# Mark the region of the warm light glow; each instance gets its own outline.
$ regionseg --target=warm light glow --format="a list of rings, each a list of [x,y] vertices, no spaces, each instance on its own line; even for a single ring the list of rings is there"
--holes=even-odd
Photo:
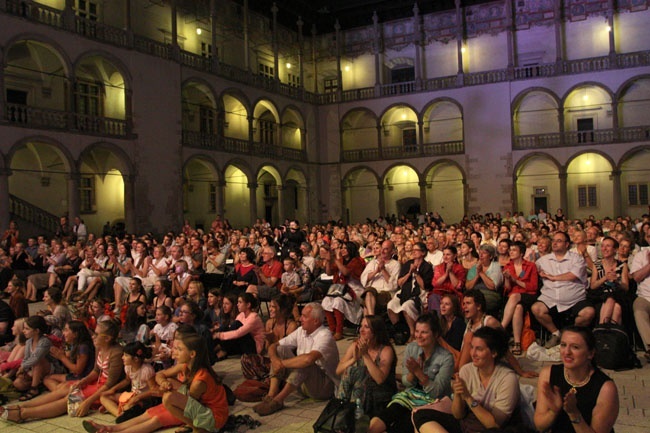
[[[591,160],[587,159],[585,162],[586,165],[591,165]]]
[[[611,26],[608,25],[606,28],[607,32],[611,32],[612,30]]]
[[[287,69],[291,69],[292,66],[291,63],[287,62],[286,65]]]
[[[402,120],[406,120],[407,116],[404,112],[401,116]]]
[[[461,48],[461,53],[465,53],[466,52],[466,48],[464,47]]]
[[[583,97],[583,101],[588,101],[589,97],[585,92],[585,95]]]
[[[348,65],[347,64],[344,68],[345,71],[348,72],[350,71],[350,66]]]
[[[201,35],[202,33],[202,29],[197,27],[196,31],[197,35]]]

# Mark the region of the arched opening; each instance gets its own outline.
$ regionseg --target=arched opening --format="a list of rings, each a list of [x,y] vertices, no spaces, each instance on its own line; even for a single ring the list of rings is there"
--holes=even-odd
[[[417,115],[413,109],[405,105],[399,106],[395,106],[386,111],[380,120],[381,127],[382,153],[385,158],[396,157],[406,154],[418,153],[418,123]]]
[[[211,91],[205,84],[193,81],[190,81],[183,86],[181,94],[182,100],[182,126],[185,140],[188,134],[197,135],[206,139],[216,136],[217,132],[218,114],[216,101]]]
[[[345,219],[350,223],[364,222],[369,217],[372,221],[380,215],[378,183],[376,174],[367,168],[361,167],[348,173],[343,180],[342,184],[344,189],[345,211]]]
[[[423,118],[423,143],[428,144],[454,142],[463,141],[463,118],[459,106],[452,102],[445,100],[434,102],[425,110]]]
[[[570,218],[586,219],[591,213],[600,217],[614,216],[613,193],[613,184],[610,178],[612,171],[612,165],[607,159],[597,153],[584,153],[574,158],[567,166],[567,186],[568,214]]]
[[[531,210],[536,214],[542,209],[549,214],[553,214],[557,208],[561,207],[561,189],[558,167],[551,158],[545,155],[536,155],[526,159],[519,167],[516,173],[516,184],[518,211],[527,212]]]
[[[222,98],[224,109],[224,137],[244,140],[248,140],[249,134],[248,112],[245,105],[235,96],[230,94],[224,94]]]
[[[4,84],[6,95],[6,117],[9,122],[58,129],[64,129],[68,127],[65,113],[70,105],[67,89],[69,84],[67,68],[60,56],[52,47],[41,42],[30,40],[25,40],[17,42],[6,50],[6,66],[4,70]]]
[[[341,133],[342,159],[350,161],[372,159],[379,159],[379,146],[377,132],[377,120],[375,114],[365,109],[354,109],[347,113],[343,118],[341,122]]]
[[[241,227],[250,224],[251,217],[250,214],[250,195],[248,186],[249,180],[246,174],[239,168],[233,165],[229,165],[225,170],[225,202],[224,216],[230,223],[234,227]]]
[[[108,148],[99,146],[90,149],[83,153],[80,160],[79,199],[80,216],[84,221],[90,232],[101,233],[102,226],[109,220],[111,225],[120,224],[126,224],[125,199],[125,184],[123,175],[128,173],[128,169],[120,158]]]
[[[464,177],[462,172],[456,165],[449,162],[442,162],[435,165],[429,169],[425,176],[426,184],[427,210],[430,212],[437,212],[443,217],[445,221],[461,221],[465,213],[465,198]]]
[[[414,208],[420,204],[419,176],[414,169],[405,165],[400,165],[392,168],[386,173],[383,180],[386,208],[386,214],[396,214],[397,216],[406,215],[410,218],[416,217],[417,213],[408,215],[409,210]]]
[[[645,147],[628,155],[620,164],[621,180],[622,214],[634,217],[640,217],[648,211],[649,200],[650,176],[650,148]]]
[[[218,177],[216,169],[211,161],[205,158],[199,157],[195,157],[186,162],[183,174],[183,201],[184,219],[188,219],[193,224],[199,227],[207,227],[214,218],[218,212],[219,194],[220,194]]]
[[[285,177],[283,204],[285,218],[296,219],[302,222],[309,220],[309,203],[307,183],[304,173],[296,169],[290,169]]]
[[[281,142],[283,147],[299,150],[303,150],[303,139],[304,123],[301,114],[296,110],[288,107],[283,114],[282,119]]]
[[[565,145],[577,145],[593,143],[610,143],[613,139],[613,112],[611,96],[603,88],[592,85],[583,85],[572,90],[565,100],[564,109]]]
[[[272,225],[279,225],[285,217],[281,214],[282,190],[281,177],[276,169],[271,166],[263,166],[260,170],[257,176],[257,203],[258,215],[264,218]]]

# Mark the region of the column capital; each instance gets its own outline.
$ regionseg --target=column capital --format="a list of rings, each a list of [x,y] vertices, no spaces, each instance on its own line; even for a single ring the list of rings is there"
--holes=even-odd
[[[13,174],[12,170],[9,168],[0,168],[0,176],[9,176]]]
[[[81,175],[80,173],[75,171],[76,172],[71,172],[65,175],[65,179],[68,180],[79,181],[81,177]]]
[[[249,182],[251,183],[247,183],[247,187],[250,189],[257,189],[258,185],[258,183],[254,182]]]

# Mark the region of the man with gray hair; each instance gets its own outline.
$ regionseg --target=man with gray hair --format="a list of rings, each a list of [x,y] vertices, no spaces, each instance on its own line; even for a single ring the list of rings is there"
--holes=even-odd
[[[323,326],[324,313],[320,304],[313,302],[306,305],[303,309],[301,317],[301,327],[281,340],[270,345],[268,351],[271,361],[271,382],[268,394],[262,402],[253,407],[254,411],[262,416],[270,415],[282,409],[286,398],[298,388],[306,396],[320,400],[327,400],[334,396],[335,389],[339,382],[335,372],[339,361],[339,355],[336,343],[328,328]],[[280,388],[282,380],[286,381],[284,387]]]
[[[283,271],[283,266],[281,262],[276,259],[276,249],[271,246],[265,246],[262,251],[262,259],[263,263],[261,267],[255,267],[254,271],[257,277],[258,285],[251,284],[247,287],[246,292],[251,293],[261,301],[269,301],[280,292],[281,278]]]

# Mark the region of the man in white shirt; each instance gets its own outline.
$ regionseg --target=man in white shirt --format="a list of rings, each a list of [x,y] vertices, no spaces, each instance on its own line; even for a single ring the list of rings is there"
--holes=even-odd
[[[363,306],[365,315],[374,315],[376,310],[379,312],[385,312],[388,303],[397,291],[398,287],[397,282],[400,266],[399,261],[392,259],[395,247],[392,241],[387,240],[382,243],[380,256],[368,263],[360,277],[361,284],[365,289],[362,295]]]
[[[637,326],[638,331],[647,350],[645,355],[646,359],[650,360],[650,248],[646,247],[634,256],[630,269],[630,277],[634,279],[637,283],[637,297],[633,305],[634,316]]]
[[[443,252],[437,248],[438,244],[436,240],[432,237],[426,240],[427,253],[424,260],[430,263],[434,267],[442,263],[443,259]]]
[[[284,406],[284,400],[297,389],[307,396],[315,399],[326,400],[334,396],[334,392],[339,382],[336,371],[339,360],[339,352],[335,341],[328,328],[323,326],[324,313],[320,303],[309,303],[303,309],[301,317],[301,327],[278,342],[271,344],[268,351],[271,361],[271,381],[268,396],[260,403],[254,406],[253,410],[261,416],[266,416],[281,410]],[[279,388],[282,380],[287,381],[283,388]]]
[[[539,258],[536,263],[539,276],[544,282],[537,302],[532,306],[531,310],[540,324],[546,328],[552,334],[546,344],[547,349],[560,343],[560,333],[555,323],[561,324],[570,318],[574,318],[575,325],[582,326],[589,326],[595,315],[595,309],[586,299],[586,292],[588,281],[585,261],[583,257],[568,250],[570,241],[568,235],[563,232],[556,232],[553,236],[551,253]]]

